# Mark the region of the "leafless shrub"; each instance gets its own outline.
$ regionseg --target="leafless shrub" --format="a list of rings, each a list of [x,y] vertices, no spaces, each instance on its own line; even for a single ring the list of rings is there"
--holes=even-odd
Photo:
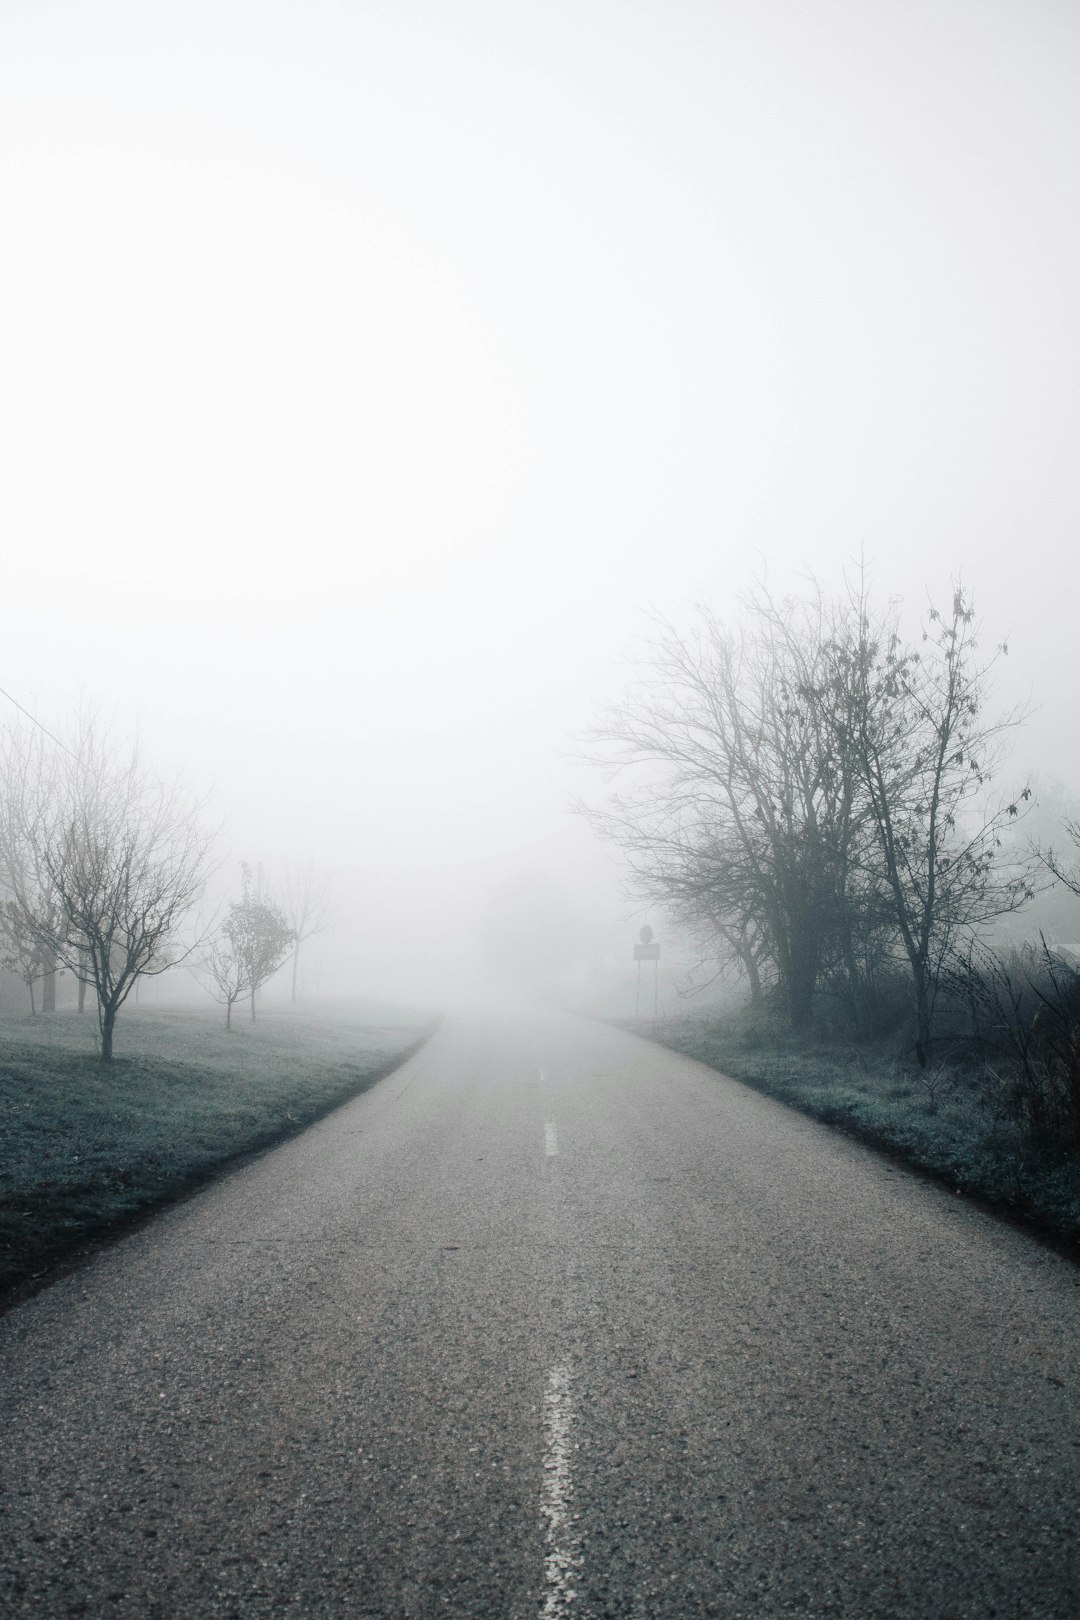
[[[1080,1154],[1080,972],[1062,962],[1043,939],[1038,946],[1030,945],[1001,955],[984,948],[970,954],[966,966],[966,985],[974,1031],[981,1045],[995,1055],[995,1062],[986,1064],[986,1076],[996,1091],[999,1104],[1019,1122],[1026,1136],[1046,1151],[1071,1155]]]
[[[937,1114],[941,1099],[955,1089],[957,1078],[955,1067],[947,1061],[942,1061],[918,1070],[913,1076],[913,1081],[925,1099],[929,1114]]]

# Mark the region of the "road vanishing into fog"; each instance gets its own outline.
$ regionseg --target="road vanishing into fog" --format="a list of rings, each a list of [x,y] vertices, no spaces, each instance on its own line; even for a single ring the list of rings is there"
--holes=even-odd
[[[295,1140],[176,1207],[0,1318],[0,1612],[7,1616],[250,1617],[697,1617],[1069,1617],[1080,1614],[1080,1269],[961,1201],[703,1067],[599,1024],[554,1017],[447,1025],[396,1074]]]

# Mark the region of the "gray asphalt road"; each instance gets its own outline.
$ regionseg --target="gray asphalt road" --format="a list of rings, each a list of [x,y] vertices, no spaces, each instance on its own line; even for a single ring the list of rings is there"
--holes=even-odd
[[[398,1073],[297,1140],[164,1216],[1,1319],[0,1609],[6,1616],[626,1616],[1067,1617],[1080,1613],[1076,1518],[1080,1454],[1080,1271],[1011,1229],[698,1065],[597,1025],[559,1018],[446,1027]]]

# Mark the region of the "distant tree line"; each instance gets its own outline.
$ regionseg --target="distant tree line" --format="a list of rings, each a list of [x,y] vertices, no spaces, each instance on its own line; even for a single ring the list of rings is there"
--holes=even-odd
[[[735,963],[756,999],[771,991],[780,996],[794,1030],[807,1031],[824,996],[843,1008],[853,1030],[870,1033],[905,980],[903,1003],[919,1065],[927,1064],[938,998],[991,926],[1032,899],[1040,870],[1075,882],[1067,861],[1007,832],[1025,814],[1030,788],[1005,796],[994,790],[1005,741],[1024,714],[990,715],[987,708],[992,670],[1007,648],[981,653],[970,597],[959,585],[946,608],[929,607],[918,639],[905,639],[896,606],[876,609],[862,583],[837,601],[818,594],[779,603],[763,590],[752,597],[737,628],[703,609],[689,633],[660,622],[639,685],[605,715],[594,733],[595,756],[628,784],[588,815],[600,833],[625,851],[639,897],[660,903],[720,961]],[[1066,829],[1080,845],[1080,827]]]
[[[309,867],[287,879],[281,905],[243,868],[241,899],[228,904],[222,919],[200,920],[199,908],[216,865],[212,836],[202,825],[200,806],[145,765],[136,750],[118,754],[95,721],[83,718],[64,741],[35,726],[9,730],[0,735],[0,965],[25,983],[35,1014],[39,985],[44,1012],[54,1011],[56,974],[65,969],[78,981],[80,1012],[88,988],[96,999],[101,1061],[111,1063],[116,1017],[140,981],[186,962],[226,1007],[227,1027],[235,1000],[247,995],[254,1019],[256,991],[293,954],[292,1000],[297,1000],[297,960],[300,944],[330,925],[330,889]]]

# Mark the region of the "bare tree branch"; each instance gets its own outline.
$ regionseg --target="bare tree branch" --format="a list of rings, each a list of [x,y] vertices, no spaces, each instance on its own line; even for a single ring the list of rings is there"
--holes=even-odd
[[[303,867],[287,871],[282,887],[283,906],[294,938],[290,999],[294,1005],[300,999],[298,974],[301,946],[309,939],[334,927],[333,888],[330,878],[318,873],[311,862]]]

